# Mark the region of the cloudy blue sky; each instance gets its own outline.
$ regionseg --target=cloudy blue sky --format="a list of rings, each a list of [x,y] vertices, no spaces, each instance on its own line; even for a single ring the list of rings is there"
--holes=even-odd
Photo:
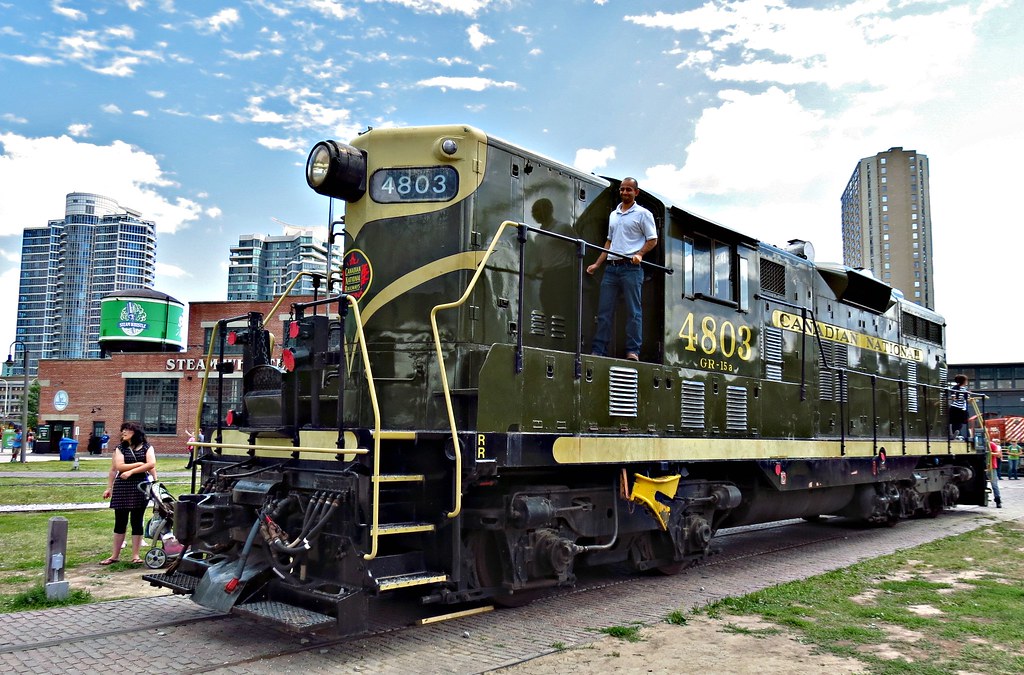
[[[706,1],[533,0],[0,0],[0,344],[13,339],[22,229],[63,216],[65,193],[82,190],[108,196],[158,222],[158,288],[184,301],[225,299],[228,249],[242,233],[280,234],[284,223],[317,228],[326,224],[326,201],[306,188],[302,168],[310,145],[323,138],[349,139],[368,126],[465,123],[591,172],[639,176],[642,185],[706,216],[777,245],[797,236],[814,242],[820,261],[841,261],[839,198],[858,160],[897,145],[930,157],[937,310],[947,316],[950,361],[1022,361],[1019,297],[1024,278],[1024,239],[1016,196],[1024,147],[1024,3],[1005,0]]]

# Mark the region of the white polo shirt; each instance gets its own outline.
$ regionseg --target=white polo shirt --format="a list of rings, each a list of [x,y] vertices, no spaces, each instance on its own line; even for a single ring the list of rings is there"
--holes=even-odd
[[[611,242],[610,249],[615,252],[631,256],[641,250],[647,240],[657,238],[657,232],[653,215],[649,210],[635,203],[625,212],[621,211],[621,202],[609,216],[608,240]]]

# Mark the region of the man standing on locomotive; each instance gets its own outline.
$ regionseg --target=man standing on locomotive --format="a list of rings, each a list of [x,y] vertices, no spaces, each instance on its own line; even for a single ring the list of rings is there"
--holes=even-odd
[[[637,204],[636,199],[640,193],[636,179],[628,177],[622,180],[619,190],[621,202],[609,216],[608,234],[604,247],[619,255],[613,257],[602,279],[596,331],[592,344],[592,354],[605,356],[611,333],[612,322],[616,303],[621,292],[626,302],[626,358],[638,362],[642,336],[642,317],[641,294],[644,275],[641,263],[644,255],[657,245],[658,239],[653,214],[647,209]],[[586,268],[587,273],[593,275],[609,256],[603,250],[596,261]]]

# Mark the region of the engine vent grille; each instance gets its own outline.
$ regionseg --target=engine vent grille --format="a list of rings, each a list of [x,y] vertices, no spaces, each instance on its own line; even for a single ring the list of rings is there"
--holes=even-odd
[[[638,371],[632,368],[612,367],[609,372],[609,412],[610,416],[627,417],[638,417]]]
[[[781,264],[761,257],[760,262],[760,283],[762,291],[780,296],[785,297],[786,293],[786,288],[785,267]]]
[[[783,346],[782,331],[780,328],[765,326],[762,331],[763,337],[764,349],[765,379],[773,381],[782,381]]]
[[[530,314],[530,322],[529,335],[538,336],[545,336],[547,331],[547,316],[542,312],[533,309]]]
[[[683,380],[682,384],[681,397],[681,427],[691,429],[705,429],[705,387],[704,382]]]
[[[917,366],[917,362],[909,362],[907,370],[907,400],[908,412],[918,413],[918,387]]]
[[[560,315],[552,314],[550,318],[550,337],[556,339],[566,339],[566,318]]]
[[[726,429],[729,431],[746,431],[748,427],[748,405],[747,390],[745,387],[733,386],[728,386],[726,392],[727,396],[726,405]]]
[[[821,350],[822,367],[819,368],[819,383],[820,399],[830,401],[839,399],[843,401],[847,401],[848,391],[848,381],[844,380],[841,398],[837,395],[840,384],[840,369],[845,370],[849,364],[849,354],[848,345],[825,341],[821,341]],[[826,363],[831,369],[824,368]]]

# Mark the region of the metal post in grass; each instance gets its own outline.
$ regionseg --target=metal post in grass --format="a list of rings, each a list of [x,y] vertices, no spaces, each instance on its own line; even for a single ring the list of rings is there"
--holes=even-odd
[[[47,599],[54,600],[61,600],[67,598],[69,593],[69,582],[64,580],[66,558],[68,527],[68,520],[63,517],[58,516],[49,518],[49,532],[46,556],[46,577],[45,590]]]

